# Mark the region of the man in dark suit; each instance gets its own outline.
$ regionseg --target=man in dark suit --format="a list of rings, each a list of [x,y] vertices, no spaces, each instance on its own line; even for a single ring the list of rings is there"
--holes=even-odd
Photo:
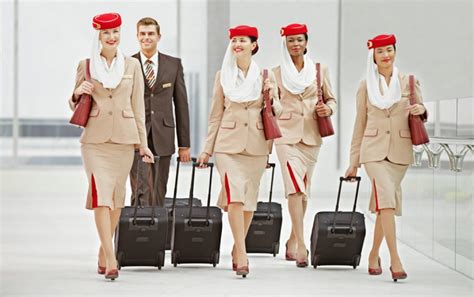
[[[186,89],[183,74],[183,68],[180,59],[163,54],[157,50],[157,45],[161,37],[159,24],[155,19],[147,17],[137,22],[137,37],[140,44],[140,52],[132,56],[141,62],[145,84],[145,93],[146,125],[149,147],[155,155],[160,157],[159,161],[152,165],[152,171],[148,170],[146,164],[140,164],[138,172],[137,168],[140,155],[136,154],[130,176],[132,192],[132,206],[135,202],[134,198],[137,194],[144,205],[152,205],[152,197],[149,186],[154,178],[156,205],[163,206],[168,178],[171,157],[175,152],[175,129],[177,134],[178,154],[182,162],[190,162],[190,144],[189,113]],[[175,111],[175,118],[173,114],[173,102]]]

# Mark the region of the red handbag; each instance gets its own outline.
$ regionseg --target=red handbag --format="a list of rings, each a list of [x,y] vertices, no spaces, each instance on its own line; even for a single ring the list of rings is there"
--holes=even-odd
[[[323,117],[317,116],[317,120],[319,132],[321,137],[325,137],[329,136],[334,135],[334,129],[332,123],[332,122],[329,116]],[[317,95],[318,97],[317,104],[325,103],[321,86],[321,84],[320,63],[316,63],[316,69],[317,75],[316,79],[317,89]]]
[[[92,105],[92,100],[91,95],[87,94],[82,94],[79,99],[75,106],[74,112],[69,122],[70,123],[82,127],[86,127],[91,109]],[[91,78],[90,77],[90,60],[86,58],[86,68],[85,79],[90,82]]]
[[[262,119],[264,130],[266,140],[270,140],[282,137],[282,135],[276,119],[272,109],[272,106],[270,100],[269,90],[263,91],[264,107],[261,112]],[[264,82],[268,77],[268,70],[264,69],[263,74]]]
[[[419,115],[409,115],[409,125],[411,134],[412,144],[415,145],[419,145],[429,143],[429,137],[425,127],[424,123],[427,119],[427,112],[425,116],[425,114],[421,116]],[[415,83],[414,76],[410,74],[409,78],[410,96],[410,104],[412,105],[416,104],[415,91],[414,92],[415,87]]]

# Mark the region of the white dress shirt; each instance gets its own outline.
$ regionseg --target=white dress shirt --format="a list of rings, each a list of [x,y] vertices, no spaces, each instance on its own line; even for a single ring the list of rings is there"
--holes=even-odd
[[[150,59],[152,61],[152,65],[155,76],[156,77],[157,77],[158,71],[158,50]],[[146,69],[146,62],[148,59],[142,52],[140,52],[140,56],[143,70],[145,73]]]

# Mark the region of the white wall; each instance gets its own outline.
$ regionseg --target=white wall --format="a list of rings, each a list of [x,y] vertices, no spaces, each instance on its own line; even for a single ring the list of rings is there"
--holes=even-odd
[[[136,23],[141,17],[148,16],[156,18],[162,27],[162,39],[159,44],[159,49],[174,56],[177,52],[176,43],[177,34],[176,27],[176,1],[169,0],[143,1],[100,1],[96,0],[85,3],[81,1],[57,1],[51,2],[29,1],[20,1],[19,12],[19,115],[24,118],[67,118],[71,115],[66,100],[71,95],[74,84],[76,68],[79,61],[89,56],[94,29],[92,27],[92,17],[97,14],[114,11],[120,13],[123,21],[120,47],[125,55],[131,55],[137,52],[139,47],[136,37]],[[11,66],[13,55],[11,44],[13,38],[11,28],[13,13],[13,7],[11,2],[1,3],[4,8],[2,18],[3,41],[5,53],[2,57],[2,72],[10,75],[4,77],[2,84],[5,88],[2,93],[2,97],[7,99],[2,101],[1,117],[11,117],[12,103],[12,87]]]
[[[336,137],[327,138],[321,152],[315,178],[325,180],[327,176],[336,176],[343,173],[346,166],[355,108],[354,99],[358,84],[364,73],[367,50],[365,44],[368,39],[380,33],[394,33],[397,37],[397,64],[402,71],[415,73],[422,83],[425,100],[472,96],[472,57],[473,49],[472,26],[472,0],[404,1],[342,0],[342,27],[341,61],[338,61],[339,0],[292,1],[272,1],[228,0],[230,4],[230,26],[248,24],[258,26],[260,33],[260,50],[255,59],[261,67],[273,67],[279,64],[280,28],[292,22],[307,23],[309,30],[309,55],[316,61],[321,61],[329,66],[332,83],[339,103],[339,116],[333,119],[335,125],[339,120],[341,125],[337,129],[340,142],[338,147]],[[118,11],[124,19],[121,48],[127,54],[133,54],[139,49],[135,36],[135,22],[143,16],[152,16],[161,23],[163,37],[159,44],[159,50],[172,55],[177,55],[177,0],[105,1],[95,0],[85,3],[78,1],[20,1],[19,56],[19,100],[20,118],[68,118],[70,114],[66,102],[72,91],[77,62],[89,55],[92,35],[91,18],[96,14],[108,11]],[[221,59],[207,56],[209,46],[207,32],[213,32],[207,28],[207,0],[181,0],[181,54],[185,72],[200,72],[200,100],[205,107],[211,95],[207,93],[207,85],[213,83],[213,77],[207,77],[207,65]],[[1,53],[0,118],[12,117],[13,4],[10,0],[1,2]],[[206,109],[191,110],[205,122],[207,118]],[[334,181],[320,183],[323,188],[333,188]],[[337,149],[341,150],[340,161],[341,167],[337,169]],[[213,29],[227,31],[229,23]],[[205,134],[205,129],[199,129],[199,134]],[[227,44],[228,40],[223,39],[222,43]]]

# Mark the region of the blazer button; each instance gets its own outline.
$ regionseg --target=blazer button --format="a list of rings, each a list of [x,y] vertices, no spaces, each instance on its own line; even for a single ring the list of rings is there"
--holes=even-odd
[[[390,131],[386,131],[386,134],[390,134]]]
[[[304,113],[301,113],[301,116],[304,116]]]
[[[151,94],[150,97],[154,97],[154,94]]]
[[[111,111],[109,111],[108,114],[111,115],[114,113]]]
[[[151,112],[152,116],[154,113],[153,109]]]
[[[107,96],[111,99],[112,99],[112,95]]]
[[[387,118],[390,118],[390,115],[387,115]]]
[[[244,126],[248,126],[248,123],[245,123]]]
[[[245,110],[248,110],[248,107],[245,107]]]

